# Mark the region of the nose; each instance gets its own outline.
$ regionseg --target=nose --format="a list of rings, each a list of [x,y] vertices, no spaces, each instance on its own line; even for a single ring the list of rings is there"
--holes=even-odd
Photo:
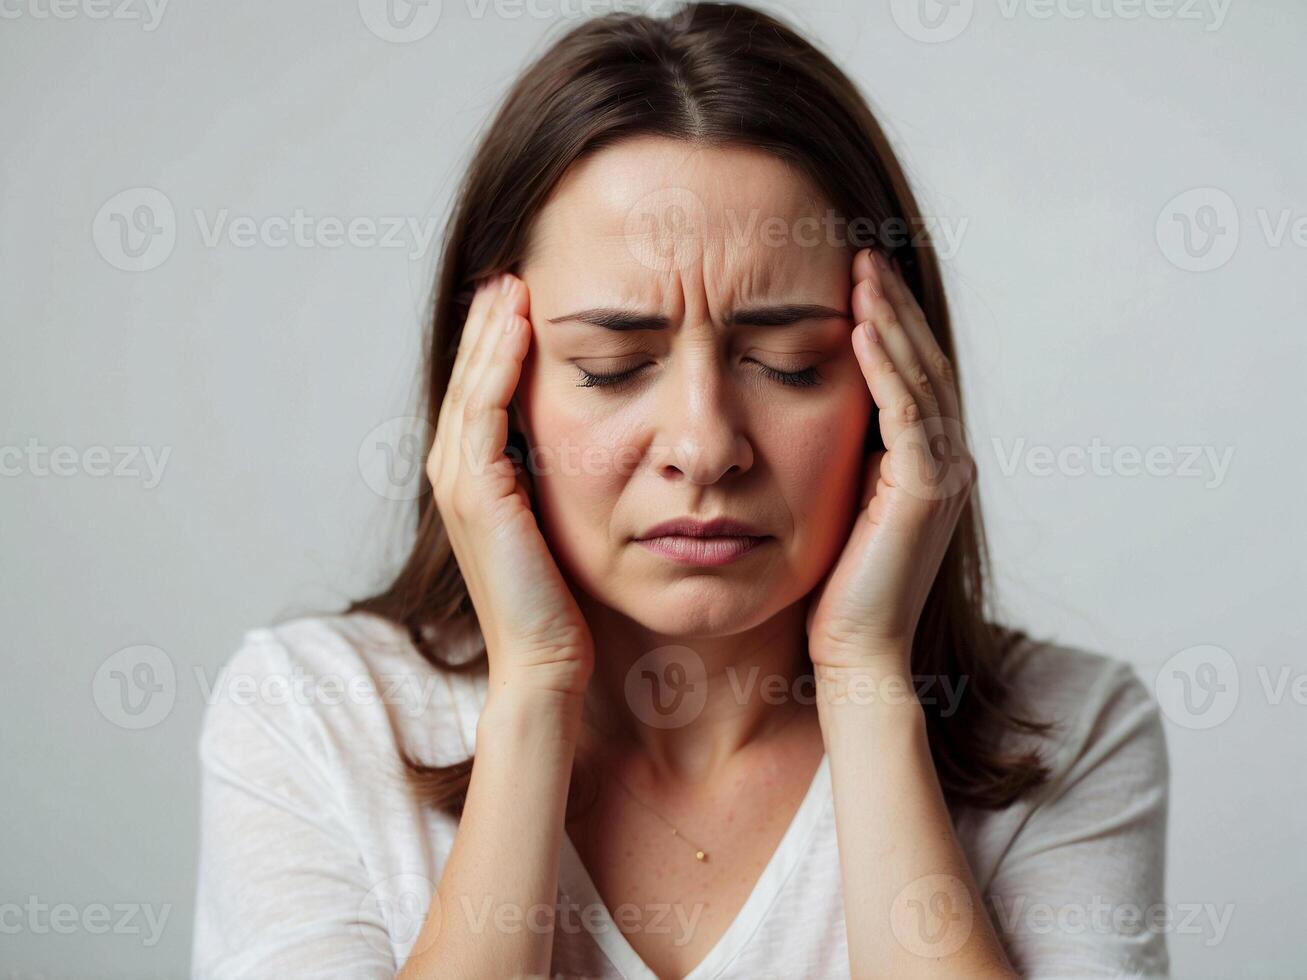
[[[709,485],[729,476],[747,472],[754,463],[751,442],[747,435],[743,407],[711,344],[704,344],[693,353],[682,351],[665,382],[658,406],[660,419],[656,429],[657,472],[669,480],[687,480],[693,484]]]

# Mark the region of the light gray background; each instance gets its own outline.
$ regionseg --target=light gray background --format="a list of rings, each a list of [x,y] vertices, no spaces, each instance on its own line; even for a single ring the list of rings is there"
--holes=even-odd
[[[522,62],[584,10],[578,4],[453,1],[419,10],[410,32],[387,37],[379,3],[170,3],[156,23],[143,2],[71,0],[52,17],[48,0],[5,0],[0,26],[2,400],[0,421],[5,669],[0,695],[4,832],[0,837],[0,977],[179,977],[188,967],[197,832],[196,740],[207,688],[244,631],[296,610],[335,605],[382,582],[407,503],[392,501],[376,467],[376,427],[410,413],[422,318],[436,252],[403,236],[402,247],[205,243],[205,226],[223,218],[410,218],[439,226],[474,137]],[[1165,701],[1173,774],[1168,896],[1180,926],[1170,939],[1176,977],[1301,976],[1307,969],[1299,918],[1307,869],[1301,835],[1307,750],[1302,623],[1303,339],[1307,250],[1301,59],[1307,10],[1295,0],[1136,4],[1126,0],[963,0],[932,30],[916,2],[849,2],[782,7],[864,86],[909,168],[927,213],[962,237],[946,266],[1000,594],[1012,619],[1066,642],[1128,658]],[[145,202],[140,187],[166,197],[176,238],[153,269],[128,272],[113,222]],[[139,644],[160,648],[176,678],[142,716],[125,715],[110,670],[129,670]],[[1095,474],[1037,454],[1095,446],[1155,453],[1153,471],[1132,475],[1128,457]],[[101,475],[95,446],[169,452],[157,486],[139,457],[124,475]],[[167,916],[161,937],[99,926],[97,907],[133,906]],[[1179,673],[1223,687],[1203,712],[1181,698]],[[74,456],[64,476],[27,452],[31,446]],[[75,924],[56,927],[31,904],[71,906]],[[1179,467],[1192,445],[1229,465]],[[1220,940],[1211,916],[1232,915]]]

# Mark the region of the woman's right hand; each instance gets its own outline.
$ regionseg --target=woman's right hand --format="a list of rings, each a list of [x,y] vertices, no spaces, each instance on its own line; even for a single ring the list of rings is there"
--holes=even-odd
[[[594,664],[591,632],[538,527],[529,496],[529,479],[504,452],[508,438],[509,408],[531,340],[526,283],[507,272],[478,286],[468,313],[426,467],[436,503],[472,601],[486,646],[492,689],[505,685],[579,695],[584,691]]]

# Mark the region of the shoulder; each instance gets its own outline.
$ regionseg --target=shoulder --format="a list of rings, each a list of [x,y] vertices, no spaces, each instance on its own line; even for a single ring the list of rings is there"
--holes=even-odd
[[[1004,810],[968,814],[964,834],[976,874],[1013,961],[1024,976],[1167,975],[1166,933],[1123,925],[1113,916],[1153,908],[1164,901],[1165,857],[1169,771],[1161,713],[1147,685],[1125,659],[1066,645],[1025,639],[1003,667],[1011,690],[1008,711],[1025,719],[1050,723],[1046,733],[1008,733],[1013,750],[1035,749],[1050,772],[1046,782]],[[1048,922],[1072,924],[1054,929]]]
[[[1134,706],[1157,705],[1134,667],[1125,659],[1079,647],[1027,638],[1017,645],[1004,665],[1004,673],[1011,687],[1014,700],[1023,710],[1055,711],[1060,717],[1079,716],[1123,702]]]
[[[465,759],[464,743],[483,698],[479,689],[479,675],[442,670],[424,658],[401,626],[368,612],[300,616],[277,624],[246,629],[205,693],[207,702],[200,746],[202,756],[238,752],[254,743],[278,742],[300,754],[320,758],[380,752],[396,755],[402,746],[435,765]],[[447,653],[460,660],[467,645],[465,638],[450,636]]]
[[[1027,639],[1014,650],[1004,668],[1010,687],[1009,711],[1026,719],[1051,723],[1050,731],[1040,736],[1020,736],[1041,755],[1051,775],[1040,797],[1056,795],[1095,770],[1112,772],[1113,778],[1126,776],[1120,788],[1126,792],[1146,784],[1164,793],[1169,777],[1168,755],[1161,713],[1153,694],[1129,661],[1103,653],[1063,644]]]
[[[273,625],[247,629],[243,632],[240,646],[227,665],[241,664],[256,667],[297,665],[300,669],[326,675],[332,672],[403,673],[437,670],[417,649],[405,629],[398,624],[373,614],[357,612],[299,616]],[[438,642],[443,653],[457,655],[461,650],[452,640],[442,637]],[[460,636],[460,644],[465,645],[467,640]]]

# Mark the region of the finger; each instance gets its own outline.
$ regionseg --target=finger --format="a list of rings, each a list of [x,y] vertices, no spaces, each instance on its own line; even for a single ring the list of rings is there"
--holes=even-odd
[[[856,253],[852,265],[852,284],[855,288],[859,283],[873,278],[875,274],[873,265],[872,248],[863,248]],[[865,309],[860,310],[855,308],[854,315],[855,323],[860,323],[867,318]]]
[[[958,419],[958,401],[952,365],[943,354],[915,298],[900,277],[880,267],[881,254],[865,248],[855,255],[852,272],[854,283],[853,302],[855,323],[872,318],[875,299],[881,296],[888,298],[898,311],[898,316],[914,346],[919,360],[925,367],[941,416]]]
[[[487,366],[495,358],[495,348],[502,343],[503,326],[510,315],[521,312],[525,287],[522,281],[506,271],[500,281],[500,287],[506,290],[498,294],[493,305],[487,313],[487,325],[480,333],[469,366],[469,376],[478,376],[485,371]]]
[[[912,392],[920,407],[923,417],[928,420],[938,418],[941,412],[934,385],[902,320],[899,308],[889,294],[882,292],[878,295],[873,280],[865,280],[855,287],[855,304],[867,310],[866,319],[875,325],[881,345],[892,360],[899,373]],[[856,296],[860,291],[862,295],[860,301]]]
[[[883,346],[916,399],[922,413],[926,447],[939,451],[942,457],[952,459],[962,450],[956,446],[955,421],[945,416],[939,400],[939,389],[926,366],[904,320],[904,310],[895,300],[895,295],[884,288],[892,277],[885,272],[884,256],[877,252],[874,258],[869,255],[862,265],[864,271],[869,263],[874,265],[873,278],[862,281],[855,289],[854,305],[867,311],[869,320],[877,326]],[[914,479],[926,481],[925,460],[913,462],[905,460],[903,465],[915,465],[919,471]],[[899,456],[909,455],[906,449]]]
[[[483,347],[486,353],[481,363],[470,370],[469,389],[463,413],[465,446],[480,475],[484,474],[483,492],[493,499],[504,497],[516,487],[519,476],[512,461],[504,452],[507,444],[509,420],[508,407],[521,377],[522,364],[530,342],[530,322],[506,304],[500,305],[496,319],[487,325]]]
[[[498,295],[499,277],[493,277],[478,284],[459,337],[455,361],[443,396],[438,416],[436,434],[427,462],[427,472],[438,499],[442,499],[456,477],[460,455],[463,451],[463,409],[466,398],[469,366],[474,359],[476,347]]]
[[[497,283],[503,289],[486,312],[464,378],[465,398],[462,408],[461,450],[478,475],[488,473],[495,485],[483,487],[484,491],[497,497],[506,495],[510,487],[497,484],[514,472],[512,462],[505,454],[509,426],[508,408],[520,377],[522,360],[529,345],[529,324],[522,314],[527,308],[525,282],[506,272]]]
[[[487,321],[495,315],[495,309],[502,300],[502,287],[507,281],[503,273],[491,278],[478,292],[469,311],[459,342],[459,352],[450,380],[449,388],[455,391],[456,398],[460,398],[466,387],[467,369],[477,361],[479,347],[485,333],[484,328]]]
[[[942,413],[947,418],[960,419],[959,402],[953,365],[941,348],[915,296],[904,280],[895,260],[894,264],[884,261],[875,264],[882,290],[897,306],[901,320],[931,378]]]
[[[872,396],[879,408],[879,422],[882,439],[889,452],[890,466],[880,465],[879,480],[887,486],[905,491],[907,499],[934,502],[955,497],[968,489],[970,475],[974,470],[964,444],[950,440],[949,428],[958,425],[952,420],[923,415],[915,390],[907,382],[880,340],[867,332],[868,320],[854,332],[854,347]],[[869,516],[878,521],[880,505],[873,500]]]
[[[883,443],[891,452],[901,438],[917,429],[924,438],[923,416],[914,395],[881,342],[871,336],[867,329],[867,320],[853,331],[853,345],[863,374],[873,399],[878,408],[878,422]],[[893,486],[890,466],[881,469],[881,477]]]
[[[438,414],[437,433],[456,438],[458,425],[449,417],[461,408],[466,396],[469,367],[475,362],[487,319],[493,317],[496,302],[500,297],[502,275],[490,277],[478,284],[466,318],[457,341],[458,346],[455,359]],[[433,444],[433,454],[436,448]]]
[[[882,463],[886,453],[883,449],[870,454],[864,468],[862,491],[860,503],[862,508],[867,508],[875,498],[877,485],[880,479]]]
[[[492,287],[495,295],[484,314],[484,323],[478,327],[476,337],[470,354],[463,385],[466,393],[464,416],[466,421],[471,407],[466,403],[466,399],[485,397],[479,394],[488,365],[495,359],[497,348],[505,342],[505,327],[510,317],[522,307],[522,295],[525,291],[524,283],[505,271],[495,278]],[[504,445],[501,441],[498,448],[502,449]]]

